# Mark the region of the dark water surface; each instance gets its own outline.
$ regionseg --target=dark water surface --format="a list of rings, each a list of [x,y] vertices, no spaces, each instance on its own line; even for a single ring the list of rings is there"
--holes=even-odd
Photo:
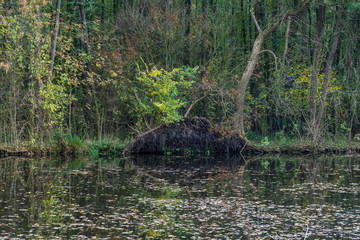
[[[360,157],[333,157],[297,158],[270,156],[244,160],[234,157],[208,158],[187,159],[172,157],[155,157],[105,160],[78,159],[70,161],[58,160],[0,159],[0,239],[143,239],[305,239],[360,239]]]

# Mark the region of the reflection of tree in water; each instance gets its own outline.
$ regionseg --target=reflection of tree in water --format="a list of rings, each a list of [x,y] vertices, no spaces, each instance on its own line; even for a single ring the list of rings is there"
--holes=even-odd
[[[211,157],[186,159],[169,157],[120,159],[116,160],[98,159],[84,161],[80,160],[66,162],[49,160],[9,159],[0,161],[0,237],[17,237],[19,233],[24,234],[24,238],[44,237],[49,238],[72,236],[97,236],[111,239],[116,237],[127,238],[145,237],[149,234],[172,234],[177,238],[184,236],[189,240],[196,231],[198,236],[219,239],[221,234],[235,233],[233,239],[241,239],[241,235],[253,239],[276,238],[303,239],[309,221],[309,233],[314,237],[360,239],[356,231],[359,221],[359,188],[360,158],[334,158],[324,157],[311,159],[264,156],[246,161],[228,156],[223,156],[218,158]]]
[[[319,198],[321,191],[326,190],[324,184],[336,184],[341,183],[347,185],[352,181],[348,180],[354,178],[354,170],[355,163],[354,161],[355,157],[343,157],[345,158],[322,156],[324,157],[295,158],[287,157],[289,158],[269,156],[264,156],[247,161],[245,165],[244,180],[248,182],[262,193],[265,198],[271,195],[272,192],[279,191],[279,188],[286,188],[300,186],[306,186],[307,190],[306,198],[303,198],[304,204],[320,203]],[[315,190],[316,192],[316,203],[314,198]]]
[[[165,156],[144,155],[140,156],[135,156],[127,157],[126,160],[139,171],[142,173],[158,179],[163,179],[171,183],[177,183],[181,186],[186,186],[199,184],[203,184],[206,179],[210,178],[222,173],[228,173],[232,171],[236,171],[244,165],[245,161],[241,156],[237,155],[214,156],[210,157],[193,157]]]
[[[62,223],[62,216],[66,209],[64,189],[60,187],[59,178],[53,176],[51,168],[41,160],[37,161],[29,159],[19,159],[9,158],[0,160],[0,189],[0,200],[1,198],[0,209],[2,209],[3,217],[18,216],[10,220],[14,223],[3,226],[3,230],[16,233],[22,229],[20,226],[27,228],[38,227],[42,224],[57,223]],[[43,236],[49,236],[45,228],[38,233]]]

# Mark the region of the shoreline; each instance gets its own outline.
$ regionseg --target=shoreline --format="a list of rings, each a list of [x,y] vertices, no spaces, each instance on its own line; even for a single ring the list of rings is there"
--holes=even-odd
[[[289,146],[285,145],[281,146],[267,146],[259,145],[255,143],[249,142],[246,148],[240,153],[231,153],[231,155],[236,155],[238,154],[245,157],[254,157],[264,155],[276,155],[281,154],[290,156],[329,155],[355,155],[360,154],[360,145],[351,143],[346,146],[342,145],[338,146],[333,145],[321,146],[304,145],[300,146]],[[41,148],[33,148],[28,149],[24,148],[20,150],[15,150],[12,148],[0,147],[0,158],[13,157],[65,157],[63,158],[81,156],[104,157],[125,157],[123,153],[127,146],[128,145],[122,145],[121,147],[107,146],[103,147],[96,146],[100,144],[96,142],[91,147],[87,147],[84,149],[68,149],[60,151],[56,146]],[[225,153],[217,153],[205,154],[204,152],[203,156],[215,156]],[[164,152],[163,156],[182,156],[175,154],[169,154]],[[198,156],[200,153],[188,156],[186,157]]]

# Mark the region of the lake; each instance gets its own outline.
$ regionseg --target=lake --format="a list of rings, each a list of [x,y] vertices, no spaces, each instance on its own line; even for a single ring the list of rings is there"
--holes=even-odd
[[[181,157],[138,156],[125,159],[21,159],[12,158],[0,159],[0,239],[35,239],[39,238],[56,239],[227,239],[360,239],[360,157],[319,156],[306,158],[281,156],[263,156],[246,160],[236,156],[200,157],[185,158]]]

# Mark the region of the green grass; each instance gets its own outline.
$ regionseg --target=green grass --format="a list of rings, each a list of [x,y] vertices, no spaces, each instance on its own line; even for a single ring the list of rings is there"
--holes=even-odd
[[[287,136],[282,132],[278,132],[272,135],[262,136],[253,134],[249,134],[248,139],[250,145],[256,148],[265,152],[271,152],[275,151],[282,152],[294,150],[305,149],[313,149],[322,152],[328,150],[336,152],[342,150],[348,150],[350,153],[352,149],[360,149],[360,142],[356,139],[352,140],[352,141],[347,138],[324,138],[317,142],[316,143],[312,140],[304,137],[301,139],[297,137]]]
[[[113,139],[109,138],[105,138],[104,140],[100,141],[89,141],[91,140],[86,141],[86,144],[88,149],[88,154],[92,157],[97,158],[95,157],[110,156],[121,156],[127,145],[129,144],[130,140],[126,139],[126,140],[117,139],[117,138]]]

